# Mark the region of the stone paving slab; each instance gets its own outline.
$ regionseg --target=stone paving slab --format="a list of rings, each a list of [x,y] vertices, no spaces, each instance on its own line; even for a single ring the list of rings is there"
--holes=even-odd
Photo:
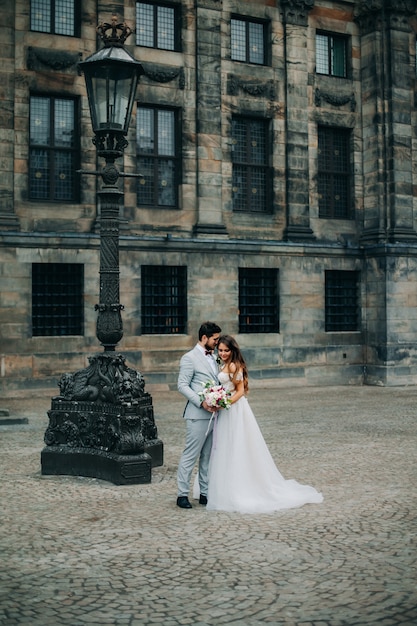
[[[0,426],[1,465],[0,500],[0,624],[9,626],[160,625],[216,626],[221,624],[310,626],[417,625],[417,488],[417,388],[341,387],[315,388],[254,388],[248,397],[276,462],[283,475],[313,485],[324,493],[325,503],[271,514],[247,515],[207,511],[195,501],[192,511],[176,508],[176,470],[184,439],[182,396],[148,386],[153,398],[158,433],[165,446],[165,466],[153,469],[151,485],[120,486],[90,478],[40,475],[40,457],[50,401],[56,390],[47,390],[37,397],[22,394],[1,399],[0,406],[16,418],[28,417],[28,424]]]

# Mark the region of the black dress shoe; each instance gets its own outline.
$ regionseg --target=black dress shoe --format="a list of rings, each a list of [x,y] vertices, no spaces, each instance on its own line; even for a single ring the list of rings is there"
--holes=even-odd
[[[179,506],[180,508],[189,509],[193,507],[189,501],[187,496],[179,496],[177,499],[177,506]]]
[[[199,499],[199,503],[202,505],[207,505],[208,500],[206,495],[200,495]]]

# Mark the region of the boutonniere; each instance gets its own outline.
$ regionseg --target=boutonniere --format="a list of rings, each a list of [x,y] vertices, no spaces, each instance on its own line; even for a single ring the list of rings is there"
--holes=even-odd
[[[216,362],[218,366],[221,366],[222,362],[219,356],[216,357]]]

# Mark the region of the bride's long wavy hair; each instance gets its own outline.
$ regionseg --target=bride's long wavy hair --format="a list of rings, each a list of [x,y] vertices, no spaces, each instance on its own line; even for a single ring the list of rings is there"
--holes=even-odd
[[[238,380],[237,376],[240,371],[243,375],[243,379],[245,395],[249,392],[248,377],[248,372],[245,360],[238,345],[236,341],[232,336],[228,335],[224,335],[219,338],[217,346],[224,344],[227,348],[231,350],[230,361],[229,359],[228,366],[231,363],[235,364],[236,368],[235,372],[228,376],[231,376],[231,380],[235,385]]]

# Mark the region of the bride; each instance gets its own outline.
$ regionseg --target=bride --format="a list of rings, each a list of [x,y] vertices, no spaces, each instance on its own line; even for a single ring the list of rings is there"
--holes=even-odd
[[[217,350],[222,363],[219,378],[220,383],[232,392],[230,409],[220,410],[214,426],[212,455],[210,461],[207,510],[234,511],[244,513],[265,513],[283,509],[299,507],[307,503],[321,503],[324,497],[312,487],[300,484],[294,480],[286,480],[276,467],[246,397],[248,390],[248,374],[246,364],[236,340],[227,334],[219,338]]]

